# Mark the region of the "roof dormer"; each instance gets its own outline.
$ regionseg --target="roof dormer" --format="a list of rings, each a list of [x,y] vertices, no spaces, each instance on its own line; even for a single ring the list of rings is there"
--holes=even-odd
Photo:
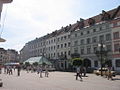
[[[95,24],[95,20],[93,18],[89,18],[88,20],[88,24],[91,26]]]

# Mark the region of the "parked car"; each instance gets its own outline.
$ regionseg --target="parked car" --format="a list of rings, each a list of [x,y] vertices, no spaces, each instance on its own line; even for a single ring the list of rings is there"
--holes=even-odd
[[[3,85],[2,79],[0,79],[0,87],[4,86]]]
[[[102,74],[106,76],[108,76],[110,74],[115,77],[116,76],[116,72],[112,70],[110,71],[109,72],[108,68],[102,68]],[[99,70],[94,70],[94,74],[99,75],[101,75],[101,68],[97,69]]]

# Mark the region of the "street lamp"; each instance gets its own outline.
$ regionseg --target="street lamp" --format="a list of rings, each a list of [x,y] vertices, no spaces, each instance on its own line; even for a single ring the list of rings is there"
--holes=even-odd
[[[95,55],[96,53],[97,57],[100,57],[101,70],[101,76],[103,76],[102,70],[103,68],[103,56],[108,56],[106,54],[108,53],[104,50],[105,46],[102,42],[99,44],[98,43],[98,47],[100,47],[100,50],[95,52]]]
[[[98,45],[100,48],[100,55],[101,67],[101,76],[103,76],[102,72],[103,66],[103,62],[102,64],[103,60],[103,49],[105,46],[102,42],[99,44]]]

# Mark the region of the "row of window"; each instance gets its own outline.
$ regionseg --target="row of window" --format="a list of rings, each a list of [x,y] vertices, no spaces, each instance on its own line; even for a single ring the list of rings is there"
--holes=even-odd
[[[86,34],[95,33],[95,32],[104,30],[108,27],[104,25],[105,26],[98,27],[100,28],[95,28],[91,30],[87,30],[85,34],[85,31],[83,31],[79,34],[82,36]],[[76,33],[75,36],[76,37],[80,36]]]
[[[64,51],[64,52],[52,53],[46,54],[46,57],[51,58],[55,57],[57,54],[57,57],[66,56],[70,55],[70,51],[66,52],[68,51]]]
[[[80,54],[90,54],[95,53],[98,49],[97,45],[96,47],[94,47],[89,46],[85,48],[81,48],[81,46],[79,51],[78,47],[75,47],[74,49],[74,53],[79,53],[80,50]],[[111,45],[106,45],[105,49],[108,51],[112,51]]]
[[[68,39],[70,39],[70,35],[66,36],[62,36],[57,38],[58,43],[60,41],[62,41]]]
[[[98,41],[98,36],[95,36],[91,38],[87,38],[86,40],[86,44],[95,43],[99,42]],[[99,37],[99,41],[105,41],[103,40],[110,41],[111,39],[111,34],[106,34],[106,38],[105,40],[104,35],[100,35]],[[81,39],[80,42],[81,45],[85,44],[85,39]],[[75,41],[74,42],[74,46],[78,45],[78,40],[77,40]]]
[[[35,44],[30,46],[29,48],[32,49],[39,47],[41,47],[47,45],[53,44],[56,43],[56,39],[51,39],[53,40],[46,41],[46,44],[45,42],[41,42],[35,43]],[[57,42],[65,40],[70,39],[70,35],[64,35],[66,36],[62,36],[57,38]]]

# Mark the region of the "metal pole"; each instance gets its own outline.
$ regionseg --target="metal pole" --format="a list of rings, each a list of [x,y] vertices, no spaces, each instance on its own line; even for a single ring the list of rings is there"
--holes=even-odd
[[[102,59],[103,55],[102,57],[103,51],[103,43],[101,42],[100,50],[101,60],[101,76],[103,76],[102,70],[103,68],[102,62],[103,60]]]

